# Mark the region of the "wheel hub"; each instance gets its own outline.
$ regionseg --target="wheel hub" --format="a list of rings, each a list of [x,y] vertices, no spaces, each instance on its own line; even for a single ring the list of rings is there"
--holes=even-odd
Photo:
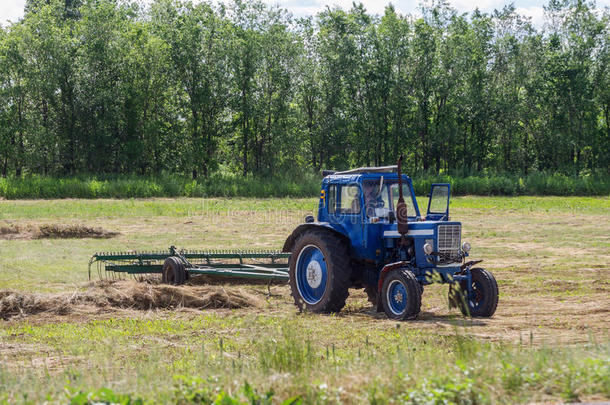
[[[296,285],[300,297],[309,305],[314,305],[321,301],[326,291],[326,286],[328,279],[328,272],[326,260],[321,250],[316,246],[312,244],[304,247],[299,253],[296,262],[295,277]]]
[[[474,291],[475,295],[475,302],[479,303],[480,302],[482,301],[482,292],[479,290],[477,289]]]
[[[311,288],[316,288],[320,286],[322,279],[322,270],[320,265],[318,261],[313,260],[309,262],[306,270],[306,278],[307,282]]]
[[[402,292],[397,292],[394,296],[394,300],[397,304],[401,304],[403,301],[403,296]]]
[[[392,280],[389,285],[387,290],[386,297],[390,310],[393,314],[398,315],[402,314],[405,310],[407,305],[407,293],[405,285],[401,282],[397,280]]]

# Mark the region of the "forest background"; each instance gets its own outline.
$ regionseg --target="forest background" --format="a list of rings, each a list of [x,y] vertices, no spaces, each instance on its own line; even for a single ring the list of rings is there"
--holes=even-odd
[[[401,153],[406,157],[406,171],[414,178],[419,194],[433,181],[452,181],[456,194],[610,194],[610,11],[585,1],[551,0],[545,7],[545,24],[537,28],[511,4],[491,13],[460,13],[444,2],[423,3],[419,15],[403,15],[389,5],[382,16],[372,14],[356,2],[351,9],[329,8],[311,17],[294,17],[286,10],[255,1],[234,1],[229,4],[156,0],[146,6],[130,0],[28,0],[23,18],[0,29],[0,196],[7,198],[42,197],[135,197],[189,195],[297,196],[317,194],[321,169],[343,169],[359,166],[394,164]]]

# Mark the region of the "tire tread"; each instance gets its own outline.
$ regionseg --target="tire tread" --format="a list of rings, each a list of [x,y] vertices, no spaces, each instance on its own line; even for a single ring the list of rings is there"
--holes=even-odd
[[[177,257],[173,256],[167,258],[164,263],[163,267],[162,276],[162,283],[170,284],[175,285],[181,285],[185,283],[188,277],[188,273],[186,271],[183,262]],[[169,267],[173,274],[173,281],[169,280],[166,275],[166,268]]]
[[[473,281],[477,278],[485,288],[489,288],[490,296],[491,299],[486,299],[485,305],[477,311],[475,313],[469,308],[465,298],[459,299],[456,302],[461,311],[464,316],[479,317],[491,317],[496,311],[499,299],[499,291],[496,279],[495,278],[492,273],[482,268],[473,268],[471,270]],[[464,298],[467,290],[465,281],[460,285]]]

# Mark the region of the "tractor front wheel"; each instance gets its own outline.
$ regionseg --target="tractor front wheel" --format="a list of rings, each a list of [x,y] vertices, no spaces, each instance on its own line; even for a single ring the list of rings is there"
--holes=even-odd
[[[414,275],[411,271],[404,269],[395,269],[388,273],[383,282],[381,296],[383,307],[386,314],[389,318],[399,320],[405,320],[414,318],[420,312],[421,304],[421,287]]]
[[[185,283],[188,277],[188,273],[186,271],[183,262],[177,257],[173,256],[167,258],[164,263],[162,269],[162,282],[168,284],[177,285],[181,285]]]
[[[348,247],[340,238],[327,231],[315,229],[306,231],[298,238],[292,251],[289,266],[290,286],[295,303],[299,309],[320,313],[338,312],[344,307],[350,284],[351,268]]]
[[[460,293],[453,297],[455,302],[464,316],[477,317],[491,317],[495,312],[497,307],[499,294],[498,286],[493,274],[483,268],[471,268],[472,284],[472,292],[468,294],[467,282],[463,281],[460,284]],[[450,300],[453,298],[450,295]]]

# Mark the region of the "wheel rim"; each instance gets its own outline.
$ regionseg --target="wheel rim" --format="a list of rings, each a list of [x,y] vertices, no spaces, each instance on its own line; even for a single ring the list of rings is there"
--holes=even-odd
[[[301,250],[297,259],[296,268],[296,284],[300,295],[305,302],[311,305],[318,303],[322,298],[325,293],[328,275],[326,262],[323,254],[320,249],[313,245],[309,245]]]
[[[407,293],[405,285],[401,281],[397,280],[392,280],[389,285],[387,289],[387,300],[389,308],[392,313],[396,315],[400,315],[405,312],[407,305]]]
[[[472,286],[472,291],[470,295],[469,293],[469,298],[468,303],[471,309],[475,310],[483,306],[485,302],[484,297],[482,284],[477,281],[473,281]]]

